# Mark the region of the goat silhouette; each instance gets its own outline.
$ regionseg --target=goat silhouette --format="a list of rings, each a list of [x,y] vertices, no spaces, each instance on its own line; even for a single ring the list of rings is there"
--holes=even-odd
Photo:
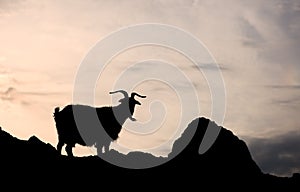
[[[117,90],[119,91],[109,92],[110,94],[119,93],[123,94],[125,97],[119,100],[120,104],[116,106],[109,106],[96,108],[85,105],[68,105],[59,112],[59,107],[56,107],[54,113],[54,118],[58,135],[58,139],[57,150],[61,153],[62,147],[66,144],[65,150],[69,156],[73,156],[72,149],[77,144],[85,146],[96,146],[98,155],[102,154],[102,150],[108,151],[110,143],[111,142],[117,139],[124,123],[128,118],[133,121],[137,120],[132,117],[136,106],[142,104],[138,101],[134,99],[135,95],[141,98],[147,98],[134,92],[129,97],[127,92],[123,90]]]

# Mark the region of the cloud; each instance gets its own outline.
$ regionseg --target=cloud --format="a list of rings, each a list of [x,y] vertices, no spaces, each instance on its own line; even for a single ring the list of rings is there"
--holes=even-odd
[[[267,85],[264,87],[268,88],[279,89],[285,89],[296,90],[300,89],[300,85]]]
[[[200,67],[200,69],[209,70],[215,71],[218,70],[225,71],[229,71],[230,69],[227,65],[225,68],[225,66],[221,64],[216,64],[218,65],[214,64],[206,63],[207,64],[202,64],[195,66],[196,65],[191,66],[193,70],[194,69],[197,69],[197,71]]]
[[[288,111],[291,111],[291,108],[294,107],[299,106],[300,96],[298,91],[300,90],[300,85],[265,85],[267,86],[263,86],[274,93],[278,93],[275,95],[285,95],[284,97],[282,96],[274,96],[269,100],[271,101],[270,104],[281,105],[285,105],[289,108],[281,108]]]
[[[0,98],[3,100],[8,100],[10,101],[15,99],[16,91],[16,89],[12,87],[9,87],[6,91],[2,92],[0,92]]]
[[[0,0],[0,15],[8,15],[12,13],[14,11],[19,7],[18,4],[19,4],[25,1],[26,0]]]
[[[288,133],[274,137],[270,138],[253,138],[249,140],[249,148],[252,155],[254,159],[262,170],[263,172],[268,173],[285,176],[290,176],[296,172],[300,172],[300,147],[299,149],[300,143],[300,131],[293,131]]]
[[[55,97],[63,95],[65,95],[65,93],[63,92],[56,92],[44,91],[46,92],[38,91],[19,91],[14,87],[9,87],[4,91],[0,92],[0,100],[7,101],[11,101],[9,102],[16,101],[20,101],[20,103],[24,105],[28,105],[32,102],[29,102],[29,100],[34,101],[34,97],[36,96],[40,99],[50,97]],[[27,97],[24,96],[29,96]]]
[[[282,0],[275,3],[275,1],[272,5],[262,9],[258,9],[257,14],[257,19],[261,20],[256,22],[257,28],[260,28],[264,33],[264,38],[266,38],[265,45],[259,52],[260,57],[264,59],[274,65],[275,64],[284,66],[288,65],[292,65],[299,66],[299,56],[298,51],[300,48],[300,13],[299,9],[300,5],[300,2],[296,0],[292,0],[284,1]]]
[[[300,95],[299,97],[287,99],[283,99],[279,100],[280,99],[276,100],[273,100],[273,103],[277,104],[292,105],[296,105],[294,104],[299,103],[300,99]]]
[[[243,37],[242,39],[243,45],[248,46],[254,47],[258,47],[264,40],[264,39],[260,33],[257,29],[255,25],[253,24],[246,18],[240,17],[242,18],[238,19],[239,26],[241,30]]]

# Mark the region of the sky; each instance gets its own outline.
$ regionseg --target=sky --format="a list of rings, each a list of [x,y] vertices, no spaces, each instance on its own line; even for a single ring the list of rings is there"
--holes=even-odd
[[[142,1],[138,0],[126,1],[122,0],[102,1],[88,0],[84,1],[32,0],[0,0],[0,127],[19,138],[26,139],[34,135],[56,147],[57,135],[52,114],[55,107],[72,103],[75,78],[79,68],[86,55],[99,41],[113,32],[133,25],[147,23],[158,23],[177,27],[191,34],[202,42],[219,65],[226,91],[226,112],[224,117],[223,126],[245,141],[254,159],[264,172],[288,177],[294,172],[300,172],[300,150],[299,146],[300,124],[298,119],[300,110],[300,54],[300,2],[296,0],[261,0],[245,1],[229,0],[225,2],[213,0],[164,0]],[[174,66],[186,75],[195,86],[196,91],[199,96],[200,116],[210,117],[212,100],[206,79],[194,68],[193,63],[181,54],[165,47],[147,45],[132,48],[122,52],[111,60],[99,77],[95,90],[95,105],[117,105],[116,100],[112,100],[108,92],[117,84],[121,82],[123,73],[133,81],[146,72],[168,78],[172,83],[178,85],[177,89],[180,93],[193,94],[186,84],[171,73],[165,76],[167,67],[161,73],[152,66],[163,63]],[[120,139],[115,147],[150,151],[161,155],[170,152],[171,147],[163,144],[174,135],[174,129],[179,123],[181,108],[178,104],[182,95],[178,95],[168,84],[159,81],[149,80],[129,87],[140,93],[147,95],[147,99],[138,99],[143,104],[137,107],[135,115],[139,122],[151,123],[159,128],[151,134],[138,135],[127,129],[122,130]],[[84,147],[76,146],[75,155],[85,155],[91,152]],[[204,70],[218,71],[203,61],[200,67]],[[197,117],[190,113],[186,121],[191,121]],[[159,144],[163,145],[158,151],[152,150]],[[134,73],[141,69],[143,73]],[[134,124],[129,122],[128,127]]]

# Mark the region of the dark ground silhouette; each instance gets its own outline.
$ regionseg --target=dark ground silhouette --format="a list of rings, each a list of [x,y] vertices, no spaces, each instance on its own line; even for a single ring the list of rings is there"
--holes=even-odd
[[[199,155],[198,149],[207,127],[208,123],[212,123],[212,126],[219,126],[206,118],[199,118],[192,121],[179,139],[176,140],[173,146],[173,150],[169,155],[170,161],[162,165],[146,169],[128,169],[115,166],[101,159],[97,156],[77,157],[70,157],[62,155],[52,146],[41,141],[33,135],[28,141],[19,139],[2,130],[0,133],[0,143],[1,165],[9,167],[8,171],[1,171],[5,175],[19,175],[20,172],[30,173],[38,177],[45,178],[52,174],[56,175],[53,180],[79,179],[97,182],[103,186],[112,181],[116,183],[124,181],[129,185],[121,186],[128,189],[135,187],[136,182],[147,188],[159,189],[164,186],[168,189],[175,187],[182,187],[186,189],[203,190],[203,187],[208,187],[212,190],[221,187],[221,189],[228,189],[236,191],[254,190],[259,191],[292,191],[293,188],[299,189],[300,185],[300,175],[297,173],[290,177],[279,177],[262,172],[252,158],[247,145],[230,131],[222,127],[217,139],[210,149],[204,155]],[[159,162],[166,159],[162,157],[158,158],[147,153],[139,152],[134,152],[124,155],[114,150],[110,150],[106,155],[123,161],[134,162],[138,158],[143,161]],[[183,151],[175,156],[177,149],[188,135],[196,131],[191,141]]]

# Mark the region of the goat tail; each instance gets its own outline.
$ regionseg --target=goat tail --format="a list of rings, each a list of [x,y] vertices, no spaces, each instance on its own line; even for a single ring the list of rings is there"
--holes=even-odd
[[[54,118],[55,123],[56,127],[55,125],[58,135],[58,136],[63,135],[61,127],[61,120],[59,112],[60,108],[58,107],[57,106],[54,110],[53,116]]]
[[[60,107],[56,107],[53,114],[54,118],[56,118],[58,114],[60,109],[58,108]]]

